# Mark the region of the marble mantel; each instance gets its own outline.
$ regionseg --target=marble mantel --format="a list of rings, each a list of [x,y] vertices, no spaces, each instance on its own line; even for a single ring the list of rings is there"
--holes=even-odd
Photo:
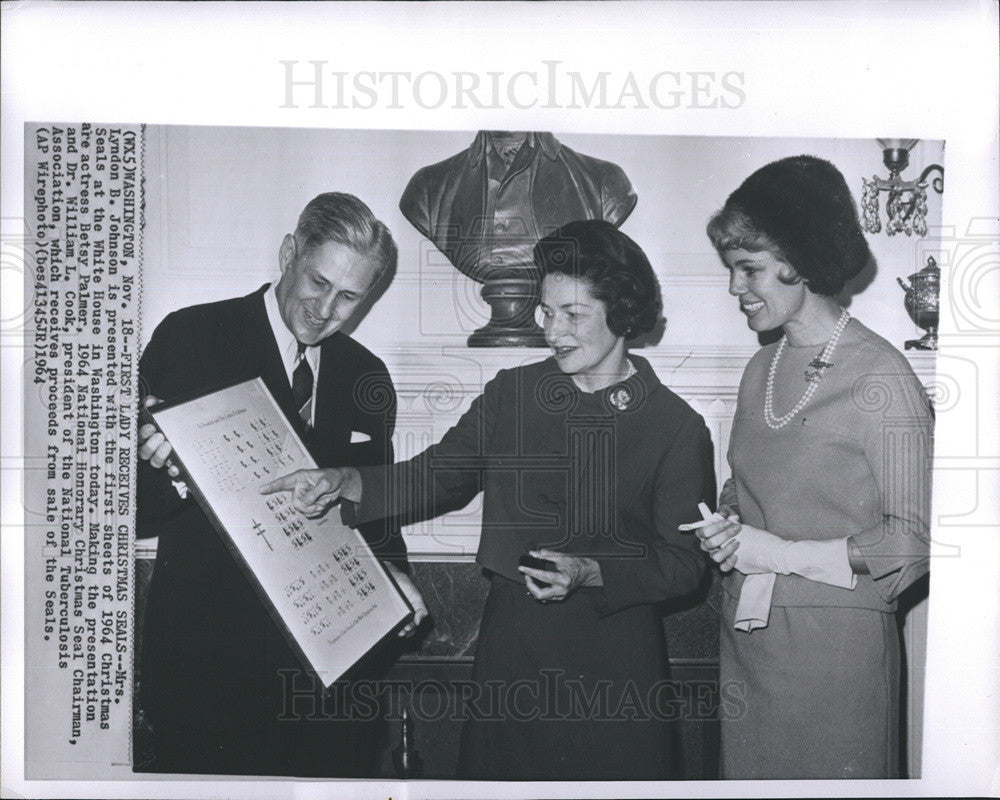
[[[463,345],[411,346],[381,353],[389,369],[397,392],[398,408],[394,443],[397,459],[411,457],[440,439],[482,390],[483,385],[501,369],[515,367],[546,357],[546,350],[533,348],[505,348],[471,349]],[[746,347],[685,349],[658,346],[638,348],[632,351],[648,360],[662,381],[704,417],[712,435],[715,448],[715,465],[719,486],[730,475],[726,455],[740,377],[754,350]],[[472,562],[477,548],[481,518],[480,499],[476,498],[465,508],[403,529],[413,561]],[[935,376],[935,353],[909,351],[906,355],[918,376],[933,395]],[[136,557],[147,558],[155,557],[155,540],[137,542]]]

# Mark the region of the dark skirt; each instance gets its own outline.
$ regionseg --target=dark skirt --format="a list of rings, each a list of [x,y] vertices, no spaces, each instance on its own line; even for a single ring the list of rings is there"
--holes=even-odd
[[[458,777],[468,779],[561,780],[668,779],[675,776],[671,761],[671,719],[677,716],[677,688],[668,682],[667,657],[661,619],[651,606],[635,607],[601,618],[594,607],[600,589],[580,589],[564,601],[542,604],[527,594],[525,586],[494,575],[481,624],[474,669],[478,702],[467,704],[460,751]]]
[[[748,633],[732,629],[737,600],[724,593],[720,638],[720,675],[722,695],[726,698],[721,710],[722,777],[729,779],[774,779],[893,778],[898,776],[900,663],[899,634],[894,615],[862,608],[800,607],[772,607],[768,627]]]

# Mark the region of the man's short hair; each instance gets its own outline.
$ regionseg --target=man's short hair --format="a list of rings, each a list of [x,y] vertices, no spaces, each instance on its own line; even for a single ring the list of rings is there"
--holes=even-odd
[[[375,217],[370,208],[354,195],[340,192],[328,192],[319,195],[309,202],[300,214],[294,235],[299,254],[307,253],[331,241],[345,246],[362,256],[372,257],[379,265],[375,283],[388,271],[396,269],[398,258],[397,247],[387,227]]]

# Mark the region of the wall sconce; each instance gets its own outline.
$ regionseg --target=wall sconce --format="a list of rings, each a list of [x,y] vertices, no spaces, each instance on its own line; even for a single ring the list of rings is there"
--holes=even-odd
[[[886,233],[891,236],[900,232],[910,235],[924,236],[927,232],[926,221],[927,178],[934,171],[940,172],[931,185],[938,194],[943,193],[943,166],[934,163],[925,168],[915,181],[903,181],[899,175],[909,165],[909,153],[919,139],[876,139],[883,151],[883,161],[890,174],[888,180],[874,175],[871,181],[863,178],[862,212],[863,226],[868,233],[879,233],[882,227],[879,218],[879,194],[884,191],[888,193],[886,204]]]

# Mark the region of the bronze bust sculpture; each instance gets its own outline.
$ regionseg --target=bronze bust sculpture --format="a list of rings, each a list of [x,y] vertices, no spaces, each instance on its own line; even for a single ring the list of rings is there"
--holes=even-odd
[[[493,309],[489,323],[469,336],[468,346],[544,346],[543,334],[533,319],[538,296],[538,276],[532,260],[533,245],[546,234],[569,221],[600,218],[618,226],[629,216],[638,199],[624,171],[615,164],[580,154],[561,144],[550,132],[480,132],[467,150],[415,172],[400,199],[400,209],[409,221],[441,251],[457,269],[484,286],[480,293]]]

